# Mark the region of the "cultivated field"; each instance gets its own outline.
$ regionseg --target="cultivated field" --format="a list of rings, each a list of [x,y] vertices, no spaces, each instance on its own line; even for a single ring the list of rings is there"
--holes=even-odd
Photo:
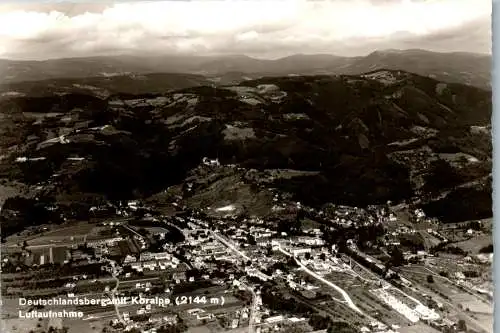
[[[463,294],[458,294],[451,297],[451,299],[454,303],[459,304],[464,308],[462,309],[467,309],[471,312],[493,315],[493,307],[489,304],[487,304],[476,297],[470,294],[462,293]]]
[[[406,325],[401,326],[398,330],[399,333],[424,333],[422,332],[429,333],[439,333],[439,331],[422,323],[419,322],[415,324],[410,326],[404,326]]]
[[[492,235],[488,235],[484,234],[483,235],[479,235],[472,238],[468,240],[456,243],[452,245],[460,248],[465,251],[469,254],[478,254],[480,250],[484,247],[489,245],[493,243],[493,240]]]

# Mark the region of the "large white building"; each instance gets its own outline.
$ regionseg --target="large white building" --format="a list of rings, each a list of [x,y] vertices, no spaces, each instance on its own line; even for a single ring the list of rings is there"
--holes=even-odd
[[[300,243],[306,244],[312,246],[320,246],[325,244],[324,240],[320,238],[316,237],[301,236],[297,238],[297,242]]]
[[[311,248],[294,248],[290,249],[290,252],[293,254],[291,255],[297,256],[302,255],[307,253],[311,253]]]
[[[136,262],[137,261],[135,256],[129,255],[127,255],[124,260],[124,264]]]
[[[112,238],[107,238],[103,239],[91,240],[87,241],[87,245],[90,247],[104,246],[104,245],[108,246],[113,245],[119,241],[123,240],[123,237],[116,237]]]
[[[268,281],[268,280],[272,279],[272,277],[267,275],[256,269],[252,268],[246,268],[245,270],[247,274],[247,275],[256,277],[264,281]]]

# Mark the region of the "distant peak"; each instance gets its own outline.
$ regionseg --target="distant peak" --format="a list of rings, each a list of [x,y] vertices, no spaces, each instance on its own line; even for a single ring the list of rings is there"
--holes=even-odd
[[[252,57],[242,54],[231,54],[229,55],[224,56],[221,58],[232,59],[253,59]]]
[[[378,50],[374,52],[376,53],[403,53],[404,51],[405,50],[397,49],[386,49],[382,50]]]
[[[430,52],[425,50],[419,49],[384,49],[382,50],[377,50],[371,53],[372,55],[383,54],[404,54],[417,53]]]

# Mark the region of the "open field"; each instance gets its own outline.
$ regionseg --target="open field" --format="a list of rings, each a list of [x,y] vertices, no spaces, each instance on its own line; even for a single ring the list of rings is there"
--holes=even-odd
[[[391,224],[392,226],[396,226],[405,225],[409,226],[413,225],[411,224],[409,215],[408,210],[407,208],[403,208],[403,209],[395,211],[393,211],[397,219],[397,221],[396,223],[392,222]]]
[[[85,221],[79,222],[72,222],[65,225],[46,225],[47,231],[43,231],[39,233],[27,236],[26,235],[22,236],[13,235],[7,238],[6,246],[20,242],[26,241],[30,245],[35,245],[44,244],[55,241],[58,242],[71,239],[71,237],[80,238],[89,234],[95,226]]]
[[[493,315],[476,314],[472,315],[481,323],[483,324],[482,326],[488,331],[487,329],[489,328],[489,331],[493,333],[494,317]]]
[[[51,326],[54,328],[58,329],[62,329],[63,327],[63,318],[49,318],[48,320],[48,324],[49,328]]]
[[[302,170],[286,169],[265,169],[265,174],[271,177],[279,179],[280,178],[288,179],[290,178],[304,176],[316,175],[319,174],[319,171],[306,171]]]
[[[369,324],[370,320],[366,317],[356,312],[343,303],[332,300],[323,306],[323,309],[330,315],[332,315],[339,320],[347,321],[348,322],[353,323],[357,322],[365,324]]]
[[[423,241],[424,247],[425,245],[425,250],[427,251],[432,247],[437,245],[442,242],[441,241],[441,240],[434,236],[430,234],[425,230],[420,230],[419,233]]]
[[[405,278],[420,285],[422,285],[448,298],[458,294],[462,294],[464,291],[459,288],[452,283],[447,279],[435,274],[428,270],[424,267],[418,266],[410,266],[400,270]],[[433,276],[433,281],[435,282],[430,283],[426,280],[429,275]]]
[[[41,332],[47,324],[47,320],[44,322],[40,322],[36,319],[16,318],[10,319],[2,319],[0,322],[0,331],[7,333],[26,333],[31,331],[36,332]],[[41,327],[37,327],[38,324]]]
[[[13,186],[6,185],[0,184],[0,207],[4,203],[6,199],[18,195],[27,190],[26,186],[21,184],[17,184]]]
[[[309,229],[320,228],[321,224],[308,218],[306,218],[301,221],[302,230],[303,229]]]
[[[334,281],[335,283],[336,284],[347,291],[351,289],[357,289],[359,285],[363,284],[366,282],[361,278],[353,275],[340,272],[333,272],[326,275],[325,278],[326,279],[330,281]],[[341,297],[339,294],[339,298]]]
[[[75,224],[70,226],[50,231],[44,233],[43,236],[80,236],[89,234],[95,227],[95,225],[90,224],[87,222],[76,222]]]
[[[486,264],[479,264],[472,262],[468,262],[451,258],[444,258],[441,256],[438,258],[426,258],[426,267],[430,270],[436,274],[443,272],[447,272],[451,278],[455,273],[460,272],[473,271],[481,273],[481,279],[485,282],[492,281],[492,270],[490,265]]]
[[[484,302],[483,302],[476,297],[470,294],[462,293],[463,294],[458,294],[451,297],[451,299],[454,303],[459,304],[465,309],[469,309],[470,312],[493,315],[493,306]]]
[[[467,226],[471,221],[462,221],[464,222],[450,223],[442,224],[439,229],[450,229],[463,228]],[[478,220],[484,228],[488,229],[492,227],[493,222],[493,218],[488,218],[484,219],[480,219]]]
[[[355,302],[364,312],[388,325],[392,325],[394,324],[401,325],[401,323],[409,324],[410,322],[404,317],[384,303],[366,288],[359,288],[357,289],[353,289],[350,294]]]
[[[19,300],[16,296],[15,298],[2,296],[2,301],[2,307],[1,305],[2,312],[1,314],[2,318],[13,318],[13,319],[17,318],[18,314],[18,310],[19,311],[21,307],[19,305]],[[3,322],[3,319],[0,322],[0,323]]]
[[[352,323],[356,322],[370,324],[368,318],[356,312],[347,306],[343,301],[326,298],[326,300],[316,300],[307,298],[299,292],[292,291],[287,287],[283,287],[283,296],[290,299],[304,304],[317,311],[319,315],[331,318],[335,320],[343,320]]]
[[[467,252],[470,254],[478,254],[481,249],[482,248],[489,245],[493,243],[493,240],[492,235],[488,235],[484,234],[482,235],[476,236],[468,240],[456,243],[452,245],[458,247]]]
[[[419,322],[409,326],[403,325],[398,330],[399,333],[424,333],[422,332],[429,333],[439,333],[439,331],[429,326],[424,324],[424,323]]]
[[[143,228],[149,232],[149,233],[153,234],[168,233],[169,231],[168,229],[161,227],[145,227]]]
[[[69,328],[68,333],[100,333],[105,326],[105,323],[109,322],[109,317],[107,320],[97,321],[92,321],[76,320],[66,319],[63,321],[63,325]]]

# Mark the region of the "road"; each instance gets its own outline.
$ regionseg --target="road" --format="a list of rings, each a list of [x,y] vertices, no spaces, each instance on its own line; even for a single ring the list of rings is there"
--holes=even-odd
[[[184,235],[184,237],[188,236],[186,235],[186,231],[174,224],[170,222],[166,222],[164,223],[176,229]]]
[[[249,286],[242,282],[242,286],[246,288],[247,290],[251,292],[252,296],[252,304],[250,310],[249,322],[248,329],[248,333],[253,333],[255,324],[255,316],[257,312],[257,296],[254,290]],[[246,260],[250,261],[253,260],[249,257],[228,240],[223,237],[215,232],[211,231],[212,230],[207,230],[213,237],[230,249]]]
[[[338,310],[334,309],[331,309],[327,304],[326,306],[322,304],[321,306],[316,302],[312,301],[303,296],[298,293],[291,293],[292,297],[296,299],[298,301],[305,304],[310,307],[316,311],[320,314],[324,314],[331,317],[334,320],[338,320],[339,316]],[[334,302],[338,302],[344,304],[346,303],[344,301],[340,301],[334,300]],[[374,320],[368,319],[370,323],[376,321]],[[355,322],[356,318],[355,320],[353,316],[353,319]]]
[[[130,231],[141,238],[141,239],[145,237],[144,236],[140,234],[133,229],[128,226],[129,225],[123,224],[122,226],[126,229]]]
[[[145,281],[149,281],[156,280],[160,279],[160,277],[143,277],[145,278],[141,278],[132,280],[121,280],[122,284],[127,283],[133,283]]]
[[[215,238],[223,244],[238,254],[245,259],[251,261],[252,259],[245,254],[240,250],[237,248],[230,242],[221,236],[217,234],[217,233],[210,230],[208,230],[213,236]]]
[[[333,288],[341,294],[345,301],[348,307],[349,307],[358,313],[366,317],[371,318],[371,317],[367,315],[360,309],[355,304],[350,297],[347,292],[338,286],[331,282],[323,278],[323,277],[312,271],[304,265],[296,258],[291,254],[282,249],[279,245],[278,247],[279,251],[280,251],[286,255],[294,258],[297,263],[305,272],[324,283]],[[238,249],[232,244],[228,241],[219,235],[214,232],[209,231],[215,238],[238,254],[247,260],[251,260],[251,258],[246,255]]]
[[[124,321],[122,317],[120,311],[119,313],[118,305],[116,301],[116,294],[120,281],[115,275],[116,284],[112,291],[111,290],[112,298],[113,300],[116,313],[117,316],[120,321],[120,322],[124,323]]]
[[[82,243],[82,241],[73,241],[69,242],[53,242],[48,244],[30,245],[27,246],[26,249],[38,249],[55,247],[59,247],[63,246],[70,247],[77,244]],[[5,245],[5,248],[21,248],[23,247],[16,244],[8,244],[10,245]]]
[[[126,325],[126,324],[118,308],[118,301],[116,295],[119,285],[120,281],[118,278],[118,276],[120,272],[118,268],[116,266],[115,262],[111,260],[109,260],[109,262],[112,267],[112,273],[113,277],[116,282],[116,283],[115,287],[111,290],[111,294],[115,309],[116,315],[118,319],[122,324]]]
[[[254,331],[255,316],[257,312],[257,296],[254,290],[249,286],[244,283],[240,284],[247,289],[252,295],[252,304],[250,310],[248,333],[253,333]]]
[[[293,258],[300,267],[307,273],[313,277],[317,279],[331,287],[341,294],[345,301],[348,306],[355,311],[363,315],[369,317],[363,311],[356,306],[346,291],[341,288],[333,283],[325,279],[321,276],[308,268],[299,260],[291,254],[281,248],[281,246],[278,246],[278,250],[284,254],[288,256]]]

